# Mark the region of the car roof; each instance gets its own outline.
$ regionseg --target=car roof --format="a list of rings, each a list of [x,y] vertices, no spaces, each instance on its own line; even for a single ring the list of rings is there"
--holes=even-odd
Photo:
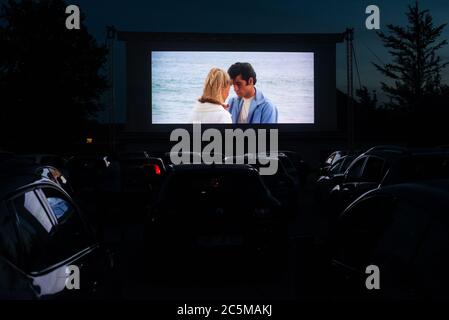
[[[372,155],[381,157],[386,158],[392,158],[405,155],[409,153],[409,150],[405,148],[394,146],[378,146],[371,148],[361,154],[360,156],[368,155]]]
[[[373,190],[361,197],[378,194],[389,194],[405,202],[425,208],[431,207],[437,209],[435,208],[441,207],[449,209],[449,179],[438,179],[429,181],[405,183],[388,186]],[[434,210],[428,210],[428,214],[432,214]]]

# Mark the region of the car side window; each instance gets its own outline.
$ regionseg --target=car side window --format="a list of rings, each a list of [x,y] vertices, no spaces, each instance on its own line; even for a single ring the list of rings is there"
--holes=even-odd
[[[347,173],[347,179],[350,181],[359,179],[361,176],[363,167],[366,160],[366,157],[363,157],[363,158],[356,160],[357,161],[349,166]]]
[[[72,214],[74,214],[75,209],[73,207],[66,199],[57,195],[52,195],[50,192],[50,196],[47,196],[47,200],[53,212],[59,223],[69,219]]]
[[[77,211],[70,201],[61,191],[51,188],[45,188],[29,191],[14,198],[12,201],[17,217],[17,224],[20,241],[20,252],[18,260],[18,266],[26,272],[39,272],[47,268],[55,265],[69,258],[93,244],[93,236],[89,233]]]
[[[370,182],[380,182],[382,178],[383,169],[384,165],[384,160],[380,158],[376,157],[369,157],[363,170],[363,174],[362,175],[365,181]]]
[[[53,262],[50,252],[51,235],[54,231],[55,227],[40,200],[36,192],[32,190],[15,197],[12,201],[17,217],[17,223],[19,236],[21,244],[20,253],[18,259],[18,266],[29,272],[34,271],[38,271],[43,269]]]
[[[94,243],[94,238],[92,233],[75,206],[71,202],[63,193],[58,190],[51,188],[43,188],[42,190],[44,198],[46,199],[52,212],[57,220],[57,230],[53,237],[55,242],[58,243],[58,255],[67,258],[90,246]]]

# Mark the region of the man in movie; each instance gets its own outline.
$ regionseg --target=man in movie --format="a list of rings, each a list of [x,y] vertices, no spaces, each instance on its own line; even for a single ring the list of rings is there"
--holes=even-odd
[[[233,123],[238,124],[274,124],[278,122],[278,110],[263,94],[260,90],[255,87],[257,80],[256,72],[251,65],[252,64],[239,62],[234,64],[229,68],[228,73],[231,79],[237,97],[231,98],[228,103],[229,107],[228,111],[231,113]]]

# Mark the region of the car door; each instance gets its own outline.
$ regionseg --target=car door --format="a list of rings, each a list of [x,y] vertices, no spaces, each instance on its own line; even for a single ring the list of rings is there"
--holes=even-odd
[[[15,196],[9,202],[15,213],[18,239],[19,239],[18,249],[19,253],[13,263],[28,276],[31,285],[34,289],[38,298],[45,298],[77,294],[77,291],[68,292],[66,285],[67,273],[69,266],[76,266],[83,275],[89,273],[84,271],[88,257],[96,248],[95,243],[86,230],[79,225],[77,209],[65,194],[53,187],[29,189]],[[85,281],[85,285],[87,290],[89,281]]]
[[[85,220],[77,206],[67,195],[55,187],[42,187],[39,191],[44,202],[49,209],[49,213],[56,221],[56,232],[52,241],[65,244],[62,246],[58,246],[54,253],[62,259],[69,257],[66,261],[70,266],[78,268],[80,275],[82,274],[82,278],[78,292],[71,290],[70,295],[83,296],[90,295],[99,289],[99,286],[103,280],[103,274],[108,272],[109,257],[99,246],[95,238],[94,233],[90,226]],[[65,290],[66,293],[70,290]]]
[[[373,254],[380,245],[380,242],[386,229],[393,221],[392,215],[396,204],[392,196],[385,194],[375,194],[359,200],[353,204],[343,213],[338,222],[335,234],[332,239],[333,251],[332,269],[335,282],[336,290],[340,290],[350,295],[366,293],[365,280],[367,276],[365,272],[366,268],[373,263]]]

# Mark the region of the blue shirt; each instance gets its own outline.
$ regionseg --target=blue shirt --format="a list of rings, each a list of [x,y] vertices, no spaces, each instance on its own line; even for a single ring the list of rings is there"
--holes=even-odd
[[[247,123],[250,124],[270,124],[278,122],[278,110],[269,100],[265,98],[263,94],[260,90],[256,90],[256,94],[253,99],[250,106],[248,114]],[[228,110],[231,114],[233,123],[237,125],[239,117],[244,101],[243,98],[238,97],[234,97],[229,100],[229,110]]]

